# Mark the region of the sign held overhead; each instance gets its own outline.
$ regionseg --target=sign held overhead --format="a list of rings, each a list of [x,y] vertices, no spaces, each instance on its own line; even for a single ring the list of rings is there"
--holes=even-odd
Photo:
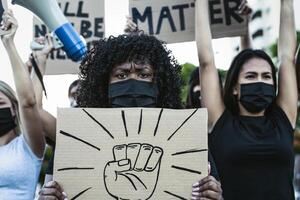
[[[129,5],[130,13],[133,20],[138,26],[140,30],[144,30],[148,34],[157,36],[160,39],[169,43],[193,41],[195,40],[195,4],[194,0],[167,0],[163,1],[157,0],[130,0]],[[245,18],[237,14],[237,9],[240,3],[240,0],[209,0],[209,5],[211,26],[213,38],[228,37],[244,35],[247,33],[248,29],[246,16]]]

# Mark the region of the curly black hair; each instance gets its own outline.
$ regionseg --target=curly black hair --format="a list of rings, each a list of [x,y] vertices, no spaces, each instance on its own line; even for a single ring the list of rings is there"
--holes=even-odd
[[[80,75],[80,84],[77,102],[80,107],[101,107],[103,108],[110,107],[109,103],[108,92],[109,78],[113,67],[128,61],[146,61],[154,67],[154,82],[157,84],[159,92],[156,107],[169,108],[182,108],[180,96],[181,79],[180,77],[181,67],[177,62],[171,53],[171,51],[167,49],[165,44],[154,37],[144,34],[133,34],[129,35],[119,35],[118,37],[110,36],[109,38],[98,40],[88,54],[81,63],[79,77]]]

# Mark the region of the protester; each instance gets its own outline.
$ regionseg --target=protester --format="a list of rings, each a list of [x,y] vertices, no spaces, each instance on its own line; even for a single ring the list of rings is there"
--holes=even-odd
[[[77,100],[78,106],[83,107],[111,108],[120,107],[152,107],[175,108],[182,108],[180,97],[180,88],[181,84],[180,75],[180,67],[169,51],[161,42],[154,37],[141,34],[131,34],[127,35],[121,35],[117,37],[112,36],[106,39],[99,40],[83,61],[80,67],[80,85]],[[221,191],[220,184],[213,176],[208,176],[201,185],[207,193],[206,198],[211,199],[221,199]],[[62,187],[56,181],[46,183],[40,193],[40,199],[46,199],[50,196],[60,199],[64,198]],[[125,92],[124,88],[128,88]]]
[[[0,199],[11,200],[15,200],[34,199],[35,192],[43,157],[45,145],[40,118],[34,93],[32,84],[28,73],[24,65],[19,56],[14,43],[14,38],[18,25],[11,11],[9,10],[4,12],[3,17],[3,25],[1,29],[8,32],[0,37],[7,51],[12,67],[17,94],[19,102],[17,100],[12,89],[4,82],[0,81]]]
[[[209,125],[211,132],[209,136],[209,147],[215,159],[222,186],[224,199],[236,200],[294,199],[293,182],[293,167],[294,163],[293,146],[293,131],[295,127],[297,112],[297,89],[294,60],[296,45],[293,5],[293,0],[281,0],[280,31],[279,37],[278,52],[280,62],[278,88],[278,93],[276,97],[277,85],[275,67],[268,55],[260,50],[244,50],[235,57],[228,72],[225,86],[224,103],[222,99],[218,82],[218,76],[212,48],[208,14],[208,1],[196,1],[196,39],[201,70],[201,100],[202,106],[207,107]]]
[[[201,107],[201,91],[199,75],[199,67],[197,67],[197,68],[193,70],[190,76],[188,88],[188,93],[186,101],[186,108],[197,108]],[[252,13],[252,9],[249,5],[247,1],[248,0],[242,0],[238,8],[238,9],[237,13],[242,16],[246,16],[248,21],[247,21],[249,27],[249,22]],[[247,49],[252,47],[250,34],[249,33],[249,28],[248,26],[248,30],[247,34],[240,37],[240,49],[242,50]],[[220,73],[218,73],[220,86],[221,90],[221,94],[223,97],[223,89],[222,78]],[[133,22],[130,22],[128,26],[132,29],[135,27]]]

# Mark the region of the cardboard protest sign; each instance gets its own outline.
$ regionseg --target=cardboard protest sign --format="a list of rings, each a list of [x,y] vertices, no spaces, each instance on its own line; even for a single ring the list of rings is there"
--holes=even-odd
[[[104,0],[86,0],[82,1],[78,0],[57,0],[58,3],[63,13],[67,18],[74,26],[78,33],[84,37],[87,43],[87,48],[90,49],[92,48],[94,42],[104,37]],[[49,57],[47,64],[46,74],[50,75],[59,74],[74,74],[78,73],[80,63],[76,63],[68,59],[64,51],[61,49],[53,52]],[[33,24],[33,29],[34,37],[44,36],[48,31],[47,27],[38,19],[34,17]]]
[[[194,0],[163,0],[165,1],[157,0],[129,0],[129,7],[131,16],[133,20],[138,26],[140,30],[144,30],[148,34],[157,36],[160,39],[168,43],[195,41],[195,4]],[[242,17],[237,14],[237,9],[240,3],[240,0],[209,0],[210,19],[213,38],[228,37],[244,35],[247,33],[248,29],[246,17]]]
[[[175,110],[169,109],[134,108],[120,109],[72,108],[58,109],[57,137],[54,167],[54,180],[61,183],[69,198],[96,200],[97,199],[126,199],[130,200],[143,199],[163,200],[180,199],[190,199],[193,184],[208,174],[207,151],[207,113],[206,109]]]

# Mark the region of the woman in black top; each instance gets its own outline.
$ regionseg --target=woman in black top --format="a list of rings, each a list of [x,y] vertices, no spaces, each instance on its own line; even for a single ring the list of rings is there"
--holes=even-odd
[[[221,96],[217,70],[215,66],[211,41],[211,34],[209,25],[207,1],[197,0],[196,37],[199,59],[201,67],[201,104],[208,109],[209,126],[211,131],[209,138],[209,146],[215,160],[222,185],[224,200],[271,200],[294,199],[294,194],[292,182],[293,176],[293,131],[296,122],[297,108],[297,89],[294,60],[296,45],[293,6],[293,0],[281,0],[280,30],[278,55],[280,62],[278,92],[276,96],[277,87],[275,67],[270,58],[262,50],[244,50],[234,59],[228,73],[225,85],[224,103]]]

